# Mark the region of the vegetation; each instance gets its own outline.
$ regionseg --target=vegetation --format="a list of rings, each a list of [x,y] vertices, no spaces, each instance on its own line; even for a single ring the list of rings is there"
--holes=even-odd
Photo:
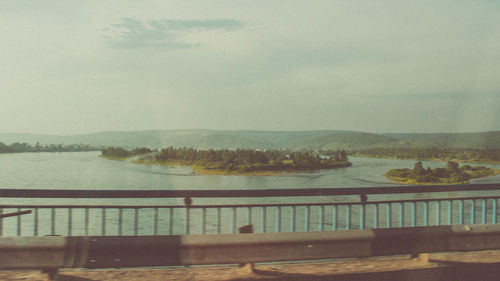
[[[110,147],[101,151],[101,155],[105,157],[112,158],[120,159],[124,159],[131,156],[147,154],[152,152],[152,150],[148,148],[137,148],[133,150],[129,151],[124,149],[120,147]]]
[[[360,150],[353,152],[354,155],[368,157],[394,158],[403,159],[434,160],[456,160],[481,163],[500,163],[500,149],[479,149],[457,148],[438,148],[435,147],[431,148],[373,148]]]
[[[425,134],[377,134],[349,131],[319,130],[313,131],[234,131],[200,130],[159,130],[102,132],[90,134],[66,136],[0,133],[0,141],[7,143],[22,142],[33,143],[83,143],[102,147],[117,146],[129,149],[137,147],[163,148],[165,143],[178,148],[185,146],[200,149],[257,149],[276,150],[291,149],[295,150],[310,149],[328,149],[337,150],[344,149],[348,151],[372,148],[420,148],[429,149],[433,147],[439,148],[474,149],[500,149],[500,131],[476,133],[451,133],[441,134],[437,133]]]
[[[33,152],[63,152],[86,151],[96,151],[101,150],[101,148],[88,145],[79,144],[65,145],[60,144],[58,145],[50,144],[52,145],[41,145],[37,142],[34,146],[27,143],[14,143],[10,145],[7,145],[1,142],[0,143],[0,153],[10,153]]]
[[[266,173],[308,171],[346,167],[353,165],[348,161],[346,150],[338,151],[329,157],[323,158],[318,154],[305,151],[303,152],[294,152],[286,153],[282,151],[270,150],[265,151],[245,149],[230,150],[226,149],[222,150],[199,150],[192,148],[178,148],[170,147],[157,151],[153,151],[147,148],[139,148],[129,151],[122,148],[111,147],[106,149],[102,150],[102,156],[113,159],[126,159],[131,157],[135,157],[134,161],[140,163],[145,163],[173,165],[185,165],[192,166],[198,173],[221,174],[231,174]]]
[[[436,168],[432,169],[428,166],[426,170],[423,167],[422,162],[418,161],[414,165],[412,170],[406,168],[402,169],[392,169],[386,172],[385,176],[403,183],[414,184],[449,184],[468,183],[470,179],[491,176],[500,173],[500,170],[489,168],[482,166],[477,166],[473,167],[469,165],[463,165],[460,167],[456,162],[448,161],[446,168]]]
[[[488,149],[500,149],[500,131],[493,131],[489,132],[463,133],[434,133],[426,134],[428,133],[405,134],[386,134],[401,141],[410,143],[413,147],[417,147],[414,145],[420,145],[427,148],[433,147],[448,148],[465,148]]]

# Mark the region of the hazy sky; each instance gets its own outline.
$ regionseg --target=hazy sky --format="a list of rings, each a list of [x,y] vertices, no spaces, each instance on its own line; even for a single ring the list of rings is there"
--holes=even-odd
[[[183,128],[281,130],[342,129],[375,132],[444,132],[500,130],[500,1],[291,1],[125,1],[17,1],[0,1],[0,132],[20,132],[54,134],[73,134],[112,130],[176,129]]]

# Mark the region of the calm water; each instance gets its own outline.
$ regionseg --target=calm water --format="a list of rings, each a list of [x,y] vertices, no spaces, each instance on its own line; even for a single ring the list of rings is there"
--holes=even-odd
[[[72,153],[40,153],[0,154],[0,188],[30,189],[170,189],[251,189],[312,188],[349,187],[373,187],[395,185],[381,174],[392,168],[411,168],[415,161],[411,160],[377,159],[350,157],[353,167],[297,174],[266,176],[237,176],[197,175],[188,167],[169,167],[154,165],[142,165],[99,158],[99,152],[74,152]],[[183,201],[168,199],[121,199],[117,200],[107,199],[92,200],[88,199],[52,199],[15,199],[3,198],[1,203],[38,204],[52,203],[57,204],[163,204]],[[241,203],[255,203],[296,202],[313,199],[286,198],[226,199],[226,202]],[[100,209],[92,209],[90,215],[90,231],[94,234],[100,234],[102,213]],[[152,226],[152,210],[141,212],[140,232],[144,234],[150,233]],[[50,234],[50,210],[40,210],[40,233]],[[73,221],[73,235],[83,233],[83,210],[75,210]],[[57,214],[56,234],[67,233],[67,213],[60,210]],[[118,210],[109,210],[106,219],[108,232],[116,232]],[[17,223],[15,217],[4,219],[4,235],[15,235]],[[131,210],[124,214],[124,232],[131,235],[133,224]],[[326,202],[350,200],[358,201],[357,197],[323,197],[314,199],[317,202]],[[22,222],[23,233],[32,233],[33,222],[30,215],[25,215]],[[173,233],[182,233],[184,225],[183,214],[177,213]],[[476,180],[472,182],[483,183],[500,182],[500,175]],[[219,199],[195,199],[195,203],[199,204],[216,202],[221,204],[224,200]],[[432,162],[423,162],[424,166],[445,167],[446,163]],[[382,199],[397,199],[396,195],[382,195],[383,198],[369,197],[373,200]],[[166,226],[168,215],[160,213],[160,224]],[[245,210],[238,219],[238,225],[245,224]],[[448,196],[469,195],[473,192],[459,194],[454,192]],[[422,194],[402,195],[416,199]],[[230,214],[223,215],[223,221],[230,221]],[[199,228],[199,221],[193,219],[192,223]],[[298,218],[296,223],[303,223],[303,218]],[[487,165],[491,167],[500,168],[500,165]],[[4,213],[16,210],[5,209]],[[282,218],[286,219],[288,215],[284,213]],[[160,228],[160,232],[164,232],[166,228]],[[231,223],[225,222],[225,228]],[[215,225],[206,226],[213,229]],[[270,219],[274,215],[269,213]]]
[[[154,165],[142,165],[99,158],[100,152],[73,152],[71,153],[40,153],[0,154],[0,188],[81,189],[255,189],[353,187],[371,187],[392,185],[392,183],[381,174],[392,168],[411,168],[415,161],[411,160],[376,159],[349,157],[354,166],[347,168],[289,175],[261,176],[230,176],[208,175],[195,175],[189,167],[169,167]],[[476,180],[472,182],[500,182],[500,175]],[[424,166],[445,166],[445,163],[433,162],[423,162]],[[500,165],[488,165],[499,169]]]

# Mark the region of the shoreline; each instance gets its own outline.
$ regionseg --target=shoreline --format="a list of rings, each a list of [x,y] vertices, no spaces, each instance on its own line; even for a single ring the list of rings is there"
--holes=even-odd
[[[387,176],[388,175],[384,174],[385,177],[392,180],[393,183],[403,184],[410,185],[448,185],[465,184],[469,183],[469,181],[455,182],[450,182],[452,181],[446,182],[417,182],[416,180],[404,178]]]
[[[327,169],[299,170],[258,170],[245,172],[239,171],[231,171],[216,169],[208,168],[189,161],[180,161],[182,160],[160,162],[156,161],[140,159],[132,160],[136,157],[125,157],[107,156],[99,155],[99,157],[112,160],[122,161],[129,162],[137,164],[150,165],[157,165],[162,166],[175,167],[182,166],[191,168],[195,174],[202,175],[211,175],[244,176],[262,176],[281,175],[285,175],[301,173],[308,173],[317,171],[344,168],[352,166],[352,164],[343,166]]]

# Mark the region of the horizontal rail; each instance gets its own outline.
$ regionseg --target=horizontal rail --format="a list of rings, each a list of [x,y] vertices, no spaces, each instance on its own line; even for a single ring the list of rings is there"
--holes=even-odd
[[[408,194],[406,193],[427,193],[459,191],[485,191],[500,190],[500,184],[475,184],[453,185],[404,186],[376,187],[350,188],[319,188],[297,189],[272,189],[250,190],[213,190],[209,189],[203,190],[65,190],[43,189],[0,189],[0,197],[23,198],[130,198],[215,198],[228,197],[232,198],[239,197],[274,197],[297,196],[320,196],[343,195]]]
[[[484,250],[500,249],[500,225],[459,225],[390,229],[375,229],[290,233],[229,234],[215,235],[181,235],[129,237],[121,236],[67,237],[0,237],[0,269],[94,268],[113,268],[155,266],[170,266],[216,264],[230,264],[252,262],[265,262],[365,257],[440,252]]]
[[[200,208],[224,208],[267,207],[298,207],[309,206],[356,205],[365,204],[370,205],[379,204],[410,203],[432,202],[447,201],[480,200],[488,200],[499,199],[499,196],[470,196],[468,197],[452,197],[440,198],[418,199],[407,199],[401,200],[397,199],[391,200],[382,200],[362,202],[356,201],[323,202],[293,203],[250,203],[246,204],[242,203],[230,204],[208,204],[186,205],[136,205],[100,204],[21,204],[1,204],[0,208],[41,208],[39,209],[48,208],[98,208],[121,209],[152,208],[184,208],[188,207],[193,209]]]

